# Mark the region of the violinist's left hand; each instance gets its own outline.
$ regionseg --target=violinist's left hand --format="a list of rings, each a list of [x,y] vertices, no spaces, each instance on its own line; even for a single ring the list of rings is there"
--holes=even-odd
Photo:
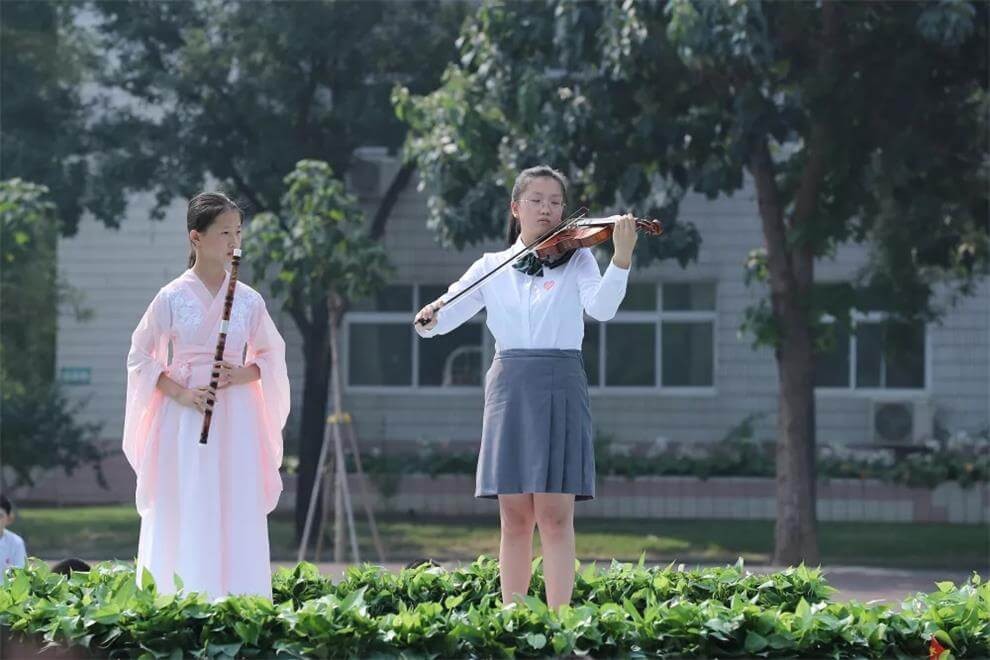
[[[636,223],[633,215],[628,213],[619,217],[614,228],[613,235],[614,251],[613,262],[616,266],[627,270],[631,265],[632,255],[637,239]]]

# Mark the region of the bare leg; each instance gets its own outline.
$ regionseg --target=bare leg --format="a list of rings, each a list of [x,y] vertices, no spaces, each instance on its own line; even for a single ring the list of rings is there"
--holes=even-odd
[[[547,605],[552,609],[556,609],[565,604],[570,604],[575,576],[575,536],[573,520],[575,499],[573,494],[546,493],[533,494],[536,519],[539,528],[543,557],[543,568],[545,577]]]
[[[503,604],[512,603],[515,595],[526,595],[530,586],[532,557],[532,547],[535,518],[532,494],[499,495],[499,501],[501,532],[499,563]]]

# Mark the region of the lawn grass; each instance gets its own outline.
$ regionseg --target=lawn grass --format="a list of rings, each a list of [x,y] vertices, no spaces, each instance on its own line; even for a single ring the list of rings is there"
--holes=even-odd
[[[769,562],[774,528],[772,521],[726,520],[679,520],[577,519],[577,555],[581,560],[604,559],[636,560],[644,551],[648,560],[722,563],[741,557],[753,565]],[[987,573],[990,568],[990,531],[979,525],[820,522],[819,533],[823,564],[967,570]],[[12,529],[25,538],[30,555],[50,559],[75,556],[87,559],[132,559],[137,553],[139,518],[131,506],[103,506],[99,507],[21,508]],[[498,555],[498,522],[496,517],[453,518],[417,517],[382,517],[377,521],[389,562],[424,557],[446,560],[471,560],[484,553]],[[284,561],[295,560],[292,514],[277,514],[270,519],[272,559]],[[358,521],[363,560],[374,558],[366,523]],[[322,561],[330,560],[332,540],[326,539]],[[538,533],[533,547],[536,554],[540,553]]]

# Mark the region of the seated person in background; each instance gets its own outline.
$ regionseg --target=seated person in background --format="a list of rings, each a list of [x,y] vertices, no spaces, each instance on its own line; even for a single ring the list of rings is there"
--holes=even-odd
[[[13,567],[24,568],[26,561],[26,551],[23,539],[18,535],[6,528],[13,523],[16,517],[10,500],[4,495],[0,494],[0,582],[5,581],[7,570]]]

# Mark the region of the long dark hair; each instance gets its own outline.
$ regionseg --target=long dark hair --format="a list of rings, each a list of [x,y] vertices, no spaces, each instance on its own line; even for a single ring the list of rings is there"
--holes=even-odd
[[[553,178],[559,182],[562,189],[564,205],[566,209],[568,181],[564,174],[548,165],[541,165],[528,168],[519,173],[512,188],[511,201],[519,201],[528,186],[535,178]],[[511,210],[509,211],[506,235],[507,243],[511,247],[516,241],[520,233],[519,221],[513,216]]]
[[[243,220],[243,211],[234,201],[221,192],[201,192],[194,196],[189,202],[187,210],[187,232],[194,230],[201,232],[206,231],[220,215],[227,211],[237,212]],[[195,251],[191,244],[188,267],[192,269],[196,259]]]

